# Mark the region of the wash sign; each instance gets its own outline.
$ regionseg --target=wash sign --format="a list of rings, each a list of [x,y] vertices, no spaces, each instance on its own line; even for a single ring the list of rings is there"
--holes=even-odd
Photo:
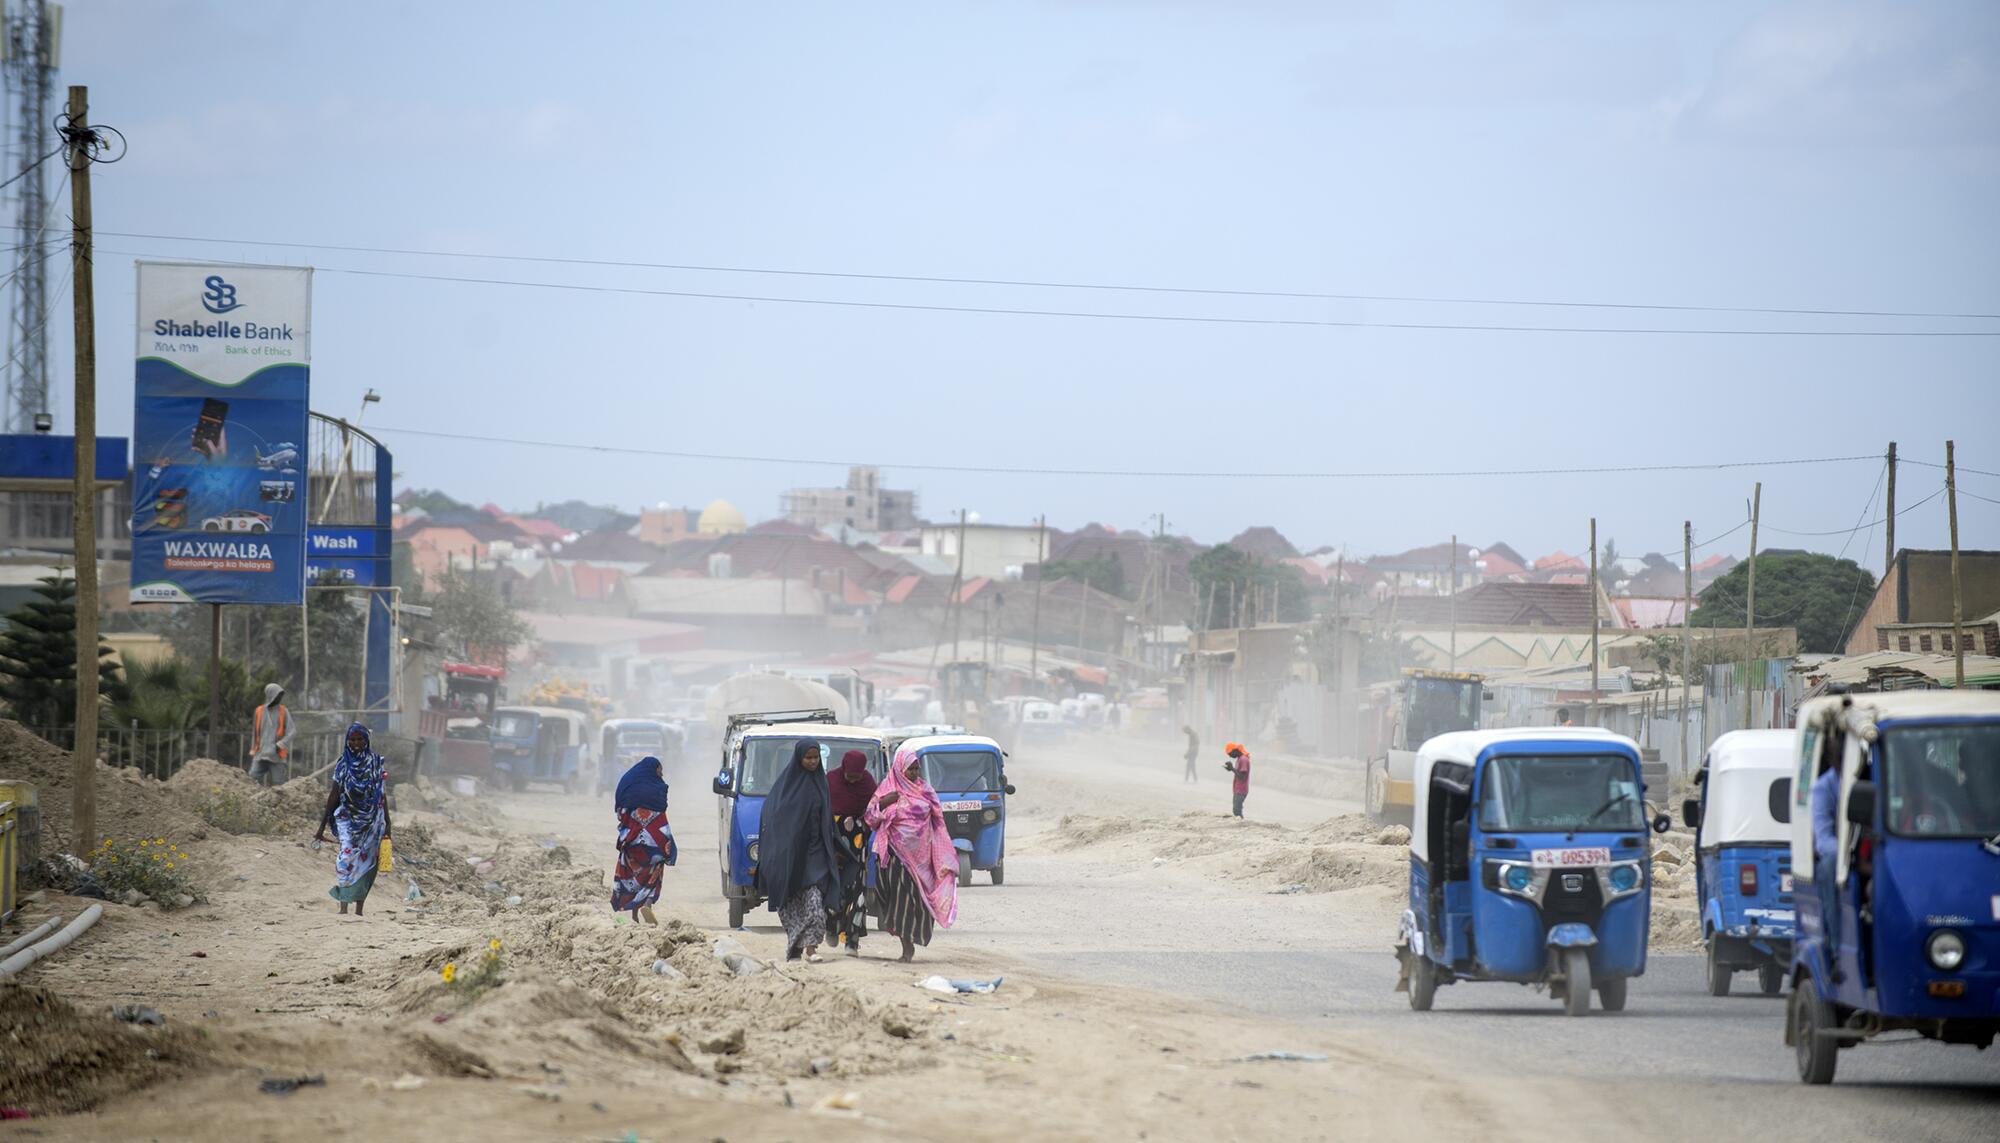
[[[312,526],[307,533],[307,579],[312,584],[340,584],[365,587],[388,587],[391,580],[391,538],[387,528],[374,526],[329,526]]]
[[[308,488],[304,452],[308,438],[311,269],[143,262],[137,264],[137,331],[132,471],[133,491],[131,600],[135,603],[219,603],[300,604],[306,580]]]

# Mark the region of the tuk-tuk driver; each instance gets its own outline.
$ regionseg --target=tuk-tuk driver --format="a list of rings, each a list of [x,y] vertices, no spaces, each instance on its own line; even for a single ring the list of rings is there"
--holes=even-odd
[[[1822,913],[1822,930],[1834,981],[1838,982],[1842,977],[1838,956],[1840,915],[1837,874],[1839,849],[1838,836],[1838,803],[1840,787],[1840,768],[1836,761],[1824,760],[1820,773],[1811,786],[1811,813],[1813,832],[1814,870],[1813,878]]]

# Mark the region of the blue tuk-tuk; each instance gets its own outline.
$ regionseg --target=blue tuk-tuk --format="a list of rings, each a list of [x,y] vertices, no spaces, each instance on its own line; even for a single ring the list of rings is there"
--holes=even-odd
[[[1698,796],[1683,802],[1683,820],[1696,831],[1696,870],[1708,988],[1711,996],[1727,996],[1735,971],[1755,969],[1762,992],[1774,996],[1781,992],[1790,966],[1794,931],[1793,882],[1789,831],[1792,773],[1796,752],[1795,734],[1788,729],[1736,730],[1720,736],[1710,747],[1696,778]]]
[[[581,712],[563,707],[503,706],[495,709],[490,737],[495,773],[504,777],[514,791],[524,791],[530,783],[557,783],[573,794],[585,789],[590,756],[587,717]]]
[[[1908,1030],[1941,1042],[1989,1047],[2000,1033],[2000,693],[1934,691],[1840,695],[1811,700],[1800,707],[1791,819],[1793,870],[1812,888],[1797,895],[1799,930],[1791,961],[1792,991],[1785,1035],[1804,1083],[1830,1083],[1840,1051],[1889,1031]],[[1815,799],[1823,796],[1815,779],[1832,772],[1831,848],[1815,843]]]
[[[1401,921],[1397,954],[1403,972],[1397,985],[1418,1012],[1431,1009],[1438,987],[1464,980],[1546,985],[1572,1017],[1587,1014],[1593,987],[1607,1012],[1624,1008],[1629,980],[1644,973],[1650,920],[1649,841],[1638,747],[1629,739],[1598,729],[1523,729],[1449,732],[1426,741],[1415,756],[1409,902]],[[1662,814],[1649,825],[1661,832],[1671,823]]]
[[[661,720],[645,718],[615,718],[604,721],[599,728],[601,739],[597,785],[598,794],[611,794],[627,769],[642,758],[650,756],[659,758],[665,767],[671,767],[677,760],[679,733]]]
[[[970,886],[974,870],[987,871],[994,885],[1004,884],[1006,800],[1016,789],[1005,780],[1003,752],[993,738],[964,735],[913,737],[901,743],[896,752],[906,749],[916,752],[921,759],[923,775],[939,796],[949,834],[957,853],[959,886]]]
[[[794,747],[802,737],[820,741],[824,758],[837,762],[850,749],[864,752],[870,773],[879,779],[885,772],[882,738],[878,731],[837,724],[831,708],[732,715],[727,722],[720,769],[711,786],[718,797],[718,849],[722,893],[728,903],[730,928],[741,928],[748,912],[762,902],[754,882],[763,799],[792,758]]]

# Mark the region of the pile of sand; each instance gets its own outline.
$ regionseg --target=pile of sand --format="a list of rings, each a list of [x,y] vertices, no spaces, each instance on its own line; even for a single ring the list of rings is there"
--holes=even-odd
[[[265,787],[252,780],[246,771],[211,759],[197,758],[188,760],[163,785],[181,807],[231,834],[260,834],[311,829],[322,816],[327,788],[313,779],[299,776],[279,787]]]
[[[10,720],[0,720],[0,776],[28,780],[37,786],[43,831],[42,856],[87,850],[104,837],[131,838],[164,836],[179,843],[206,837],[210,827],[166,793],[166,784],[144,777],[138,770],[97,765],[95,785],[98,838],[86,840],[74,838],[71,831],[72,775],[71,755]]]
[[[122,1023],[105,1011],[86,1013],[42,988],[0,983],[0,1107],[20,1108],[39,1116],[87,1110],[110,1097],[193,1070],[208,1061],[209,1051],[197,1033],[173,1027]]]

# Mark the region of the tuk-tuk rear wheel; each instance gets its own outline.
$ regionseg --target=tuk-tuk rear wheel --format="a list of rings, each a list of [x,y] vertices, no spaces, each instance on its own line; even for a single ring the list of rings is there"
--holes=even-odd
[[[1618,1012],[1625,1008],[1627,999],[1629,978],[1608,979],[1598,983],[1597,990],[1601,1008],[1608,1012]]]
[[[998,886],[1004,884],[1004,860],[991,868],[989,872],[990,876],[991,884]]]
[[[1730,993],[1733,969],[1721,962],[1718,949],[1721,938],[1717,936],[1711,936],[1706,952],[1706,981],[1710,995],[1716,997],[1724,997]]]
[[[730,897],[729,902],[729,927],[735,929],[743,927],[747,909],[747,902],[741,897]]]
[[[1407,954],[1414,962],[1410,975],[1408,994],[1410,1006],[1414,1011],[1430,1011],[1433,1005],[1437,986],[1436,967],[1428,957],[1413,952]]]
[[[1563,959],[1565,980],[1565,1010],[1567,1015],[1574,1017],[1586,1015],[1589,1011],[1592,985],[1588,951],[1583,948],[1571,948],[1564,951]]]
[[[957,883],[958,887],[970,887],[972,880],[972,869],[971,858],[968,854],[960,853],[957,860],[958,864]]]
[[[1759,965],[1758,973],[1759,985],[1764,995],[1775,996],[1782,992],[1786,976],[1784,966],[1774,963]]]
[[[1794,1048],[1801,1082],[1811,1085],[1823,1085],[1832,1082],[1837,1062],[1838,1042],[1818,1035],[1820,1031],[1836,1027],[1832,1007],[1821,995],[1815,981],[1807,976],[1791,994]]]

